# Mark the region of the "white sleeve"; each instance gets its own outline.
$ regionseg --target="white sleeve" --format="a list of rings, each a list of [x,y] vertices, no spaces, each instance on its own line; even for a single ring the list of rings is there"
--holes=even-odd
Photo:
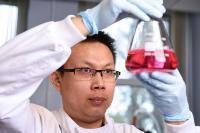
[[[71,47],[77,43],[85,39],[85,38],[72,23],[71,18],[72,16],[68,16],[67,18],[61,21],[55,22],[48,22],[40,25],[21,34],[17,36],[12,40],[8,41],[7,43],[0,47],[0,124],[5,121],[9,123],[9,119],[15,118],[18,113],[22,113],[24,109],[24,111],[29,110],[29,99],[36,90],[44,78],[64,64],[68,58],[71,52]],[[20,120],[20,125],[22,121],[24,120]]]
[[[189,120],[184,123],[180,125],[178,125],[166,124],[166,131],[164,132],[169,133],[200,133],[200,128],[199,126],[195,126],[193,116],[189,119]]]

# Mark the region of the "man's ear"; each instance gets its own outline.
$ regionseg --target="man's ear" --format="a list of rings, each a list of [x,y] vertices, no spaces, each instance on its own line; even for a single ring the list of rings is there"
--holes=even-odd
[[[49,79],[56,89],[56,90],[60,92],[61,90],[61,79],[62,81],[61,77],[62,78],[60,73],[56,71],[54,72],[50,75],[49,74]]]

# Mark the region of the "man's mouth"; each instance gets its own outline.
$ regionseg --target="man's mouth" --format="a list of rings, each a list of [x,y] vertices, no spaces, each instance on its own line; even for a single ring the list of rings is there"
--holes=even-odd
[[[102,97],[93,97],[88,99],[92,105],[97,106],[99,106],[103,104],[106,100],[106,98]]]

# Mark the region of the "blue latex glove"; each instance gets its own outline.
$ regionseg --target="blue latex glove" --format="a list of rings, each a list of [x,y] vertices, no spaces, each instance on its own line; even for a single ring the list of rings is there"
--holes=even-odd
[[[143,20],[148,21],[150,20],[149,16],[152,16],[157,18],[161,18],[162,17],[164,12],[166,11],[163,5],[163,0],[103,0],[102,2],[95,7],[91,9],[89,9],[78,14],[82,16],[84,24],[85,24],[88,30],[91,34],[94,34],[98,32],[98,30],[100,30],[110,25],[115,22],[118,17],[120,13],[124,12],[129,13],[138,18]]]
[[[155,106],[159,108],[162,114],[163,114],[166,121],[183,121],[187,120],[191,116],[191,112],[189,109],[186,93],[186,86],[178,70],[175,70],[170,73],[158,72],[146,73],[148,72],[143,72],[135,76],[144,84],[144,85],[150,93],[152,96]]]

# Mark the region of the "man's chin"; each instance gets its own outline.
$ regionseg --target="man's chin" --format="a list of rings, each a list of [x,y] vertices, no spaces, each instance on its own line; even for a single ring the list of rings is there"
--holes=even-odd
[[[101,119],[105,117],[105,112],[107,111],[97,110],[93,110],[89,112],[88,113],[88,117],[97,119]]]

